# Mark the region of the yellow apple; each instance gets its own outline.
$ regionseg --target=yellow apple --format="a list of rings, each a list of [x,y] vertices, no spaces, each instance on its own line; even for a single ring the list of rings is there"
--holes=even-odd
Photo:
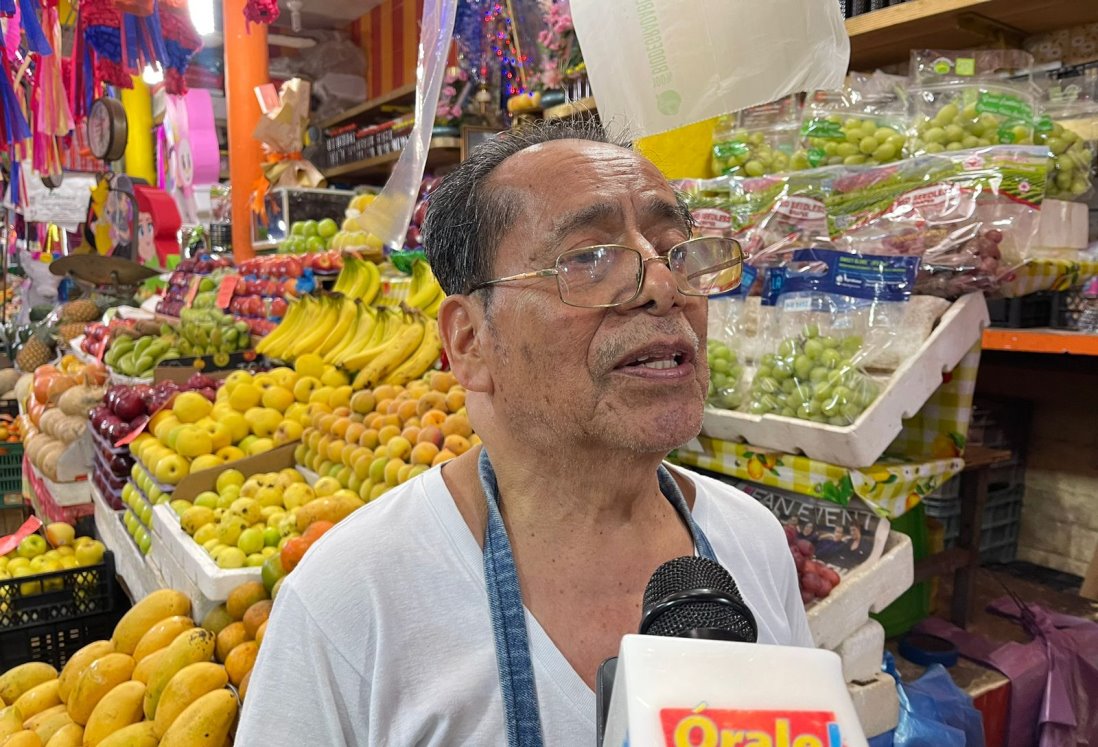
[[[308,421],[307,412],[307,405],[296,401],[285,410],[284,417],[289,420],[292,420],[306,426]]]
[[[320,377],[321,383],[325,386],[335,389],[349,384],[350,381],[346,374],[333,366],[326,366],[325,370]]]
[[[84,567],[95,565],[101,562],[106,549],[102,542],[96,540],[77,547],[75,551],[75,560],[79,566]]]
[[[294,468],[289,467],[281,469],[279,472],[278,484],[283,487],[286,487],[292,484],[305,482],[304,476]]]
[[[191,464],[191,472],[197,472],[208,469],[219,467],[224,463],[221,458],[213,454],[203,454],[194,458]]]
[[[216,487],[218,492],[222,492],[228,485],[234,485],[239,488],[245,483],[245,476],[239,470],[233,469],[227,469],[220,473],[216,480]]]
[[[249,426],[251,433],[261,438],[269,438],[277,429],[284,419],[282,413],[275,409],[264,407],[253,407],[245,412],[244,416]]]
[[[172,411],[181,423],[195,423],[208,416],[212,408],[212,403],[201,394],[193,391],[179,393],[172,404]]]
[[[349,407],[350,401],[352,397],[353,391],[352,387],[348,385],[342,385],[333,389],[329,399],[329,403],[333,408],[344,407]]]
[[[173,453],[159,458],[154,468],[154,476],[161,483],[171,485],[177,484],[189,474],[190,468],[189,462],[181,455]]]
[[[276,384],[265,389],[261,401],[263,406],[280,412],[284,412],[296,401],[293,392],[289,389]]]
[[[251,457],[269,451],[275,447],[274,442],[269,438],[258,438],[248,446],[248,453]]]
[[[75,530],[73,526],[65,522],[52,522],[45,527],[45,536],[50,545],[55,548],[65,546],[71,546],[75,539]]]
[[[242,383],[234,387],[229,396],[228,402],[232,409],[238,412],[244,412],[260,403],[262,396],[262,390],[253,382],[249,383]]]
[[[216,452],[217,456],[224,462],[230,462],[245,458],[247,455],[243,450],[235,446],[228,446],[220,449]]]
[[[324,386],[320,386],[312,391],[309,397],[309,403],[323,403],[328,406],[333,407],[330,403],[334,390],[332,387]]]
[[[223,388],[231,388],[236,386],[241,383],[250,383],[252,379],[251,371],[237,370],[228,375],[224,381]]]
[[[320,380],[315,377],[306,375],[300,377],[293,388],[293,392],[296,399],[299,403],[308,403],[312,401],[312,393],[322,386]]]
[[[278,446],[300,440],[304,429],[300,423],[296,421],[287,419],[281,422],[273,435],[273,442]]]
[[[283,488],[276,486],[266,486],[260,488],[256,495],[255,499],[261,507],[276,506],[283,506]]]
[[[296,483],[285,488],[282,495],[282,500],[283,504],[287,509],[291,509],[299,507],[313,500],[317,497],[313,489],[305,483]]]
[[[221,423],[209,417],[201,419],[194,424],[204,430],[210,437],[215,451],[226,446],[231,445],[232,441],[232,435],[228,427]]]
[[[335,478],[327,476],[322,476],[317,481],[313,487],[315,494],[320,497],[328,497],[343,488]]]

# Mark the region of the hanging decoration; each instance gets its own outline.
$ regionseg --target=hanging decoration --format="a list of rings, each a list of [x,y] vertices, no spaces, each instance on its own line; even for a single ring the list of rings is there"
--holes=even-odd
[[[268,26],[274,23],[280,17],[280,10],[278,6],[277,0],[247,0],[244,10],[244,14],[249,30],[252,23],[263,24]],[[301,30],[295,27],[295,31]]]
[[[563,89],[567,81],[584,73],[585,67],[572,19],[569,0],[552,0],[546,10],[544,17],[544,27],[539,33],[538,38],[539,48],[543,54],[538,78],[540,85],[546,90],[554,90]]]
[[[165,56],[160,62],[164,73],[165,92],[171,95],[184,95],[188,90],[185,81],[185,74],[190,61],[202,47],[201,39],[191,22],[186,0],[160,0],[159,6],[161,27],[163,32]]]
[[[501,113],[530,107],[537,84],[537,75],[540,53],[536,42],[544,11],[539,0],[464,0],[460,4],[455,25],[455,36],[460,64],[469,72],[478,91],[477,100],[489,92]]]

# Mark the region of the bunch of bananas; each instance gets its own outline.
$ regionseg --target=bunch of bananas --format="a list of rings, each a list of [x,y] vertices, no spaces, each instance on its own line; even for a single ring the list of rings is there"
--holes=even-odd
[[[438,308],[446,295],[427,262],[421,260],[414,262],[410,287],[406,304],[415,309],[421,309],[429,318],[437,318]]]
[[[306,352],[317,353],[327,363],[357,374],[354,389],[369,388],[382,384],[402,384],[420,377],[438,360],[442,348],[437,322],[420,312],[396,307],[375,308],[357,299],[334,295],[306,296],[291,305],[281,323],[256,346],[257,352],[273,358],[289,361]]]
[[[381,276],[377,265],[371,261],[349,255],[344,258],[343,267],[334,285],[333,290],[342,294],[347,297],[360,300],[366,304],[372,304],[376,299],[381,289]]]

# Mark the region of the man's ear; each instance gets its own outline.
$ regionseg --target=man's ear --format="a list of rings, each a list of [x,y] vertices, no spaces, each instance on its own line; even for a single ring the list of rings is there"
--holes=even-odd
[[[486,329],[484,310],[478,301],[468,295],[452,295],[445,298],[439,308],[437,321],[442,342],[450,367],[460,383],[470,392],[491,393],[492,388],[491,376],[485,355],[486,349],[484,336]]]

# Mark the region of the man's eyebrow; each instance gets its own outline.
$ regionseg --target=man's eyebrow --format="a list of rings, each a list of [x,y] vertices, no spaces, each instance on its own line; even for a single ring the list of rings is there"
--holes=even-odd
[[[670,201],[654,196],[647,199],[644,208],[646,217],[653,218],[662,221],[667,221],[682,225],[685,228],[689,228],[689,222],[682,209],[681,205],[674,201]]]
[[[554,226],[546,240],[546,244],[554,248],[570,234],[577,230],[598,222],[603,221],[610,217],[621,213],[621,206],[616,203],[595,203],[566,214],[554,222]]]

